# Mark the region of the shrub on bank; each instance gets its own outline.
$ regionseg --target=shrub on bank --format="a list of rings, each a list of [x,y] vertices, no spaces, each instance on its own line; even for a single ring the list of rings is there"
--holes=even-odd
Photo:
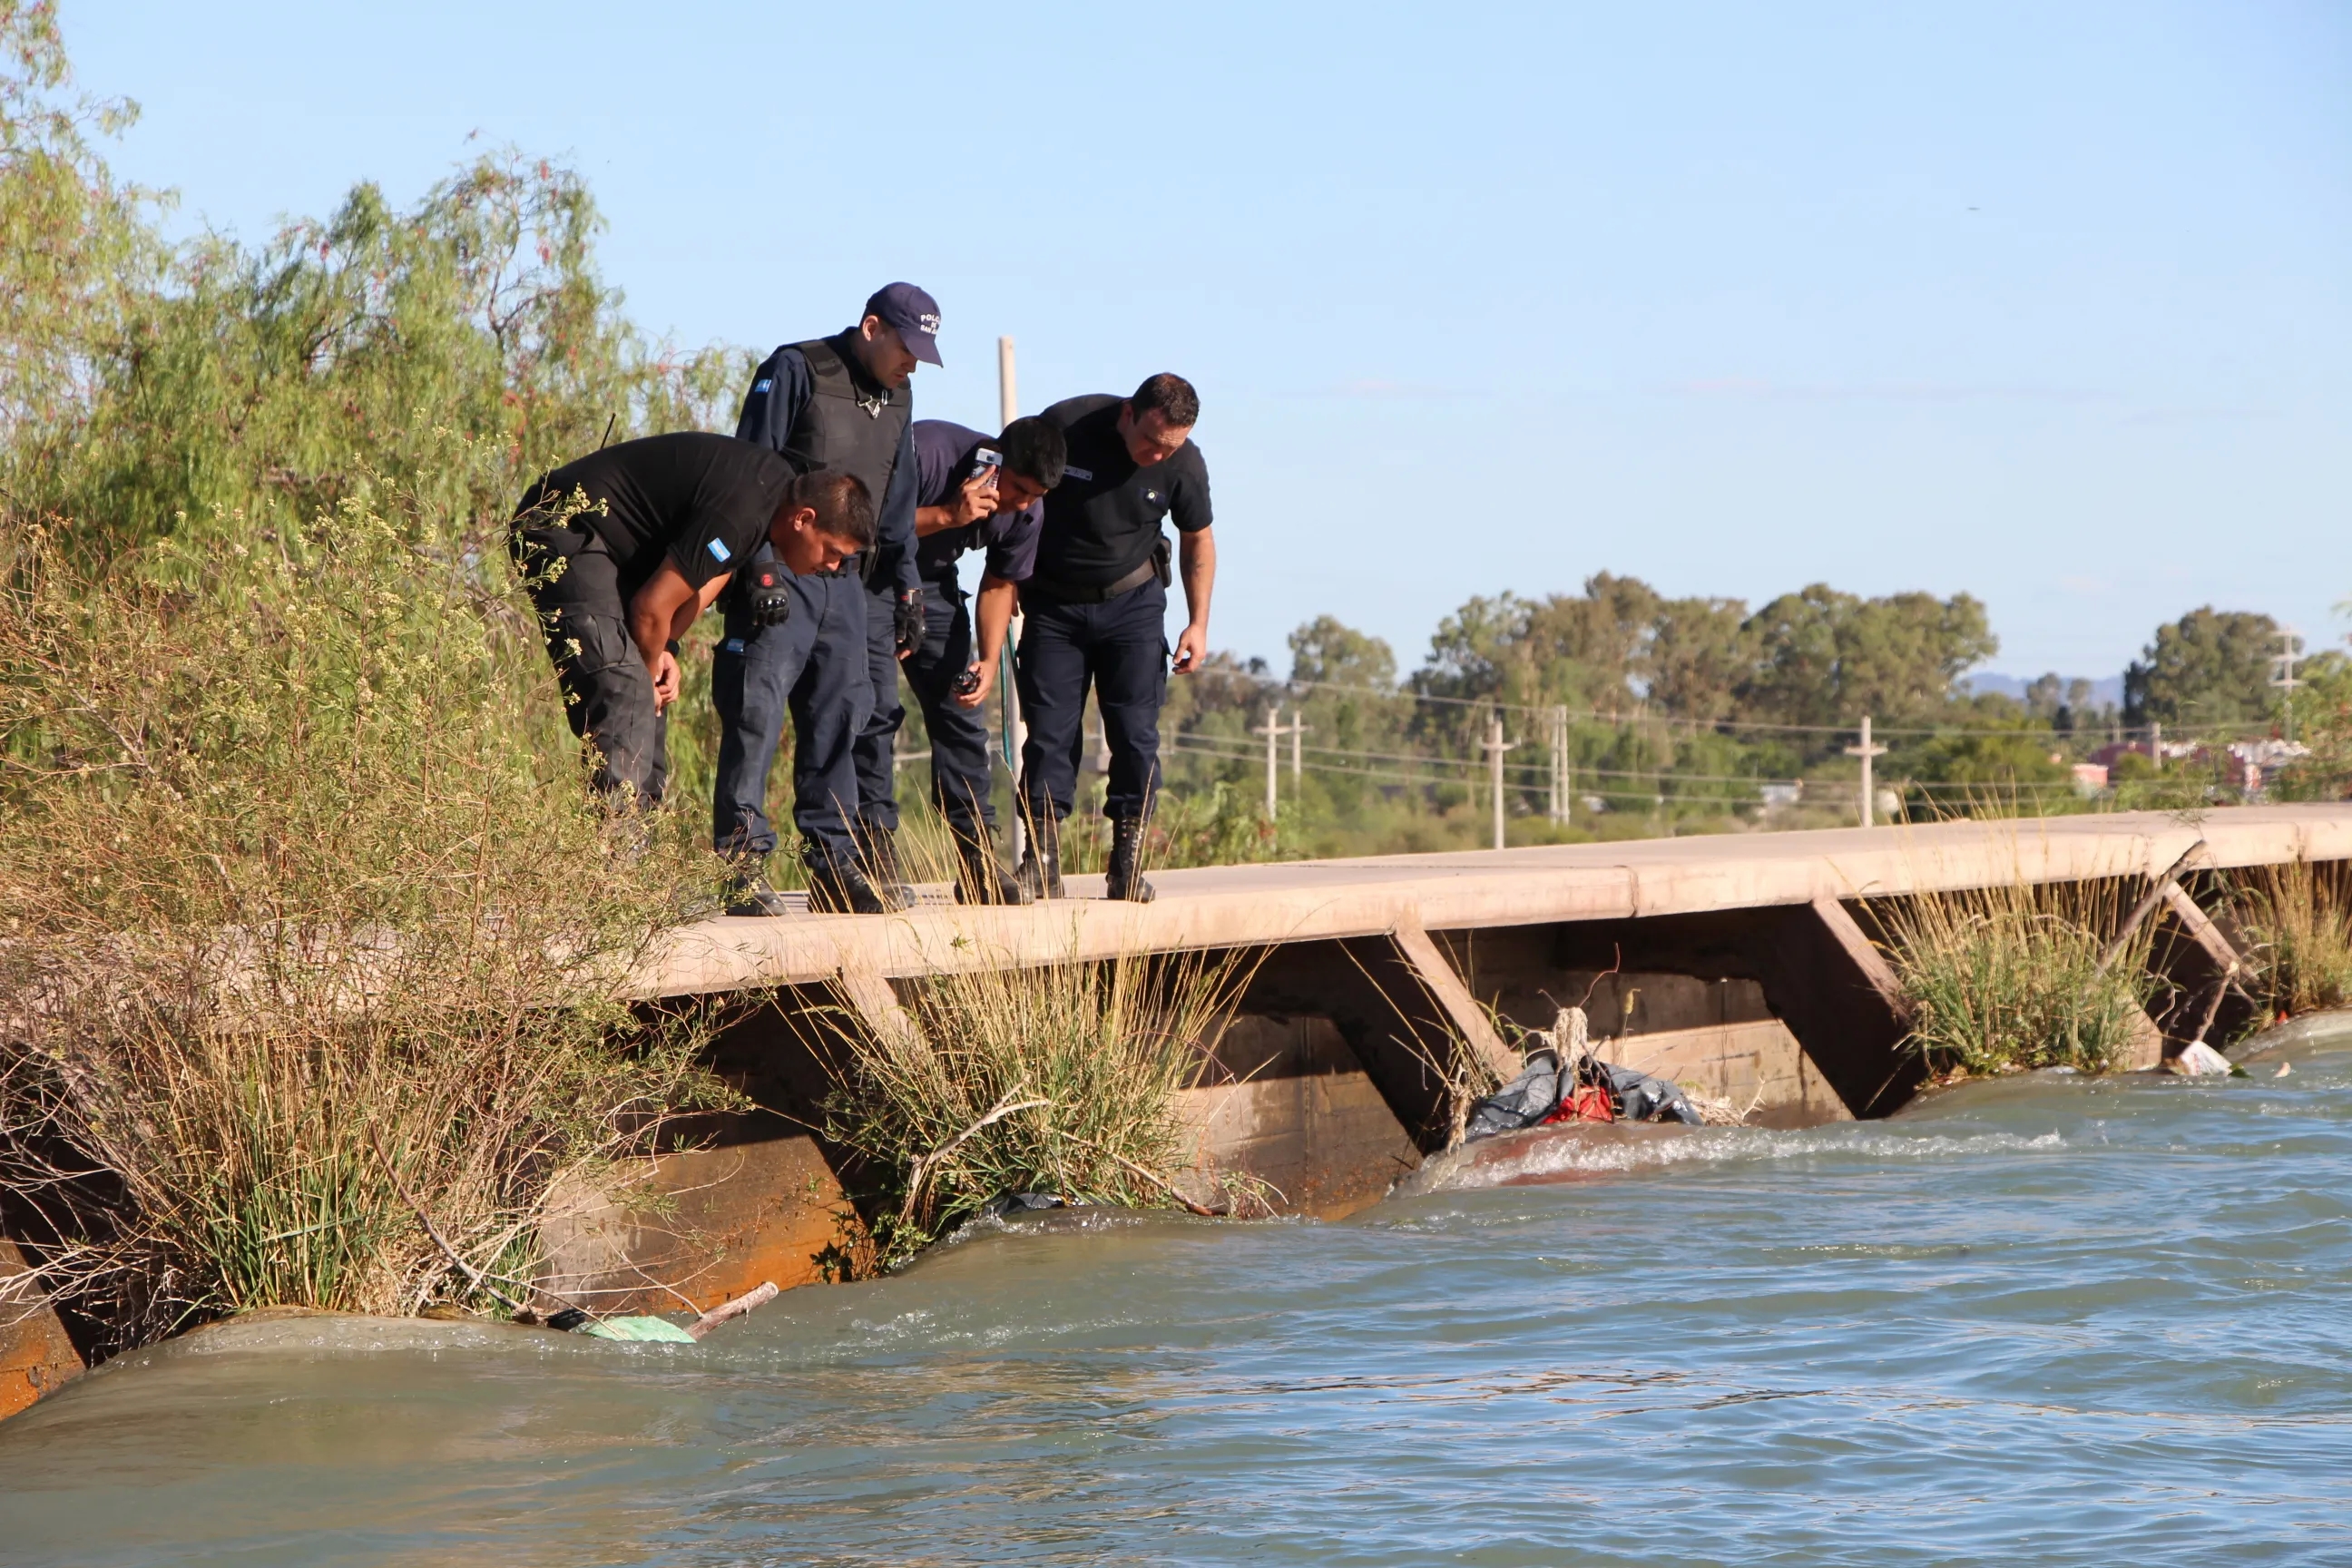
[[[1240,989],[1238,961],[1198,956],[1125,955],[1110,960],[940,973],[913,987],[905,1030],[868,1027],[843,998],[849,1050],[827,1105],[829,1135],[871,1163],[882,1211],[877,1232],[887,1260],[902,1259],[1003,1194],[1041,1192],[1072,1202],[1190,1207],[1176,1184],[1189,1160],[1173,1096],[1198,1080]]]
[[[2116,946],[2109,935],[2123,923],[2118,893],[2111,882],[2034,887],[2019,879],[1984,889],[1925,894],[1878,910],[1890,942],[1890,957],[1912,1015],[1911,1043],[1938,1076],[1979,1076],[2059,1066],[2101,1073],[2119,1065],[2144,1025],[2150,931],[2145,921]]]
[[[606,818],[586,795],[536,629],[510,598],[500,525],[471,523],[378,481],[302,525],[211,515],[93,570],[59,547],[58,526],[0,516],[0,1194],[13,1234],[41,1246],[47,1278],[128,1342],[222,1311],[269,1303],[398,1313],[436,1300],[520,1297],[541,1194],[562,1171],[646,1148],[666,1114],[725,1098],[696,1067],[693,1019],[643,1016],[611,1000],[604,978],[672,919],[699,862],[688,838]],[[446,463],[476,460],[451,441]]]
[[[2275,866],[2250,868],[2232,874],[2231,907],[2249,943],[2255,981],[2273,1016],[2352,1005],[2352,902],[2340,865],[2319,868],[2305,859]]]

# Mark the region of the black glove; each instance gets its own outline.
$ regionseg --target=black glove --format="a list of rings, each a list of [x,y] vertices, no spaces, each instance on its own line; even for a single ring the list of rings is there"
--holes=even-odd
[[[756,626],[766,627],[782,625],[788,620],[791,605],[787,569],[778,563],[763,562],[748,568],[749,575],[745,587],[746,602],[751,622]]]
[[[897,649],[903,656],[919,649],[926,638],[927,620],[922,589],[919,587],[901,590],[897,594],[894,611],[894,623]]]

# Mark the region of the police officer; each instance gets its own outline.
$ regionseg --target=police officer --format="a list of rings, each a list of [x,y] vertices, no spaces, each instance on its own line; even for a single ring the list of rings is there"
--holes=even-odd
[[[918,360],[938,364],[939,307],[928,292],[900,281],[871,295],[857,324],[834,336],[780,347],[757,369],[740,417],[737,436],[777,452],[798,473],[829,468],[856,476],[876,499],[876,546],[841,574],[787,576],[762,594],[754,587],[729,599],[724,637],[714,665],[714,701],[722,725],[714,806],[714,845],[735,867],[732,913],[773,914],[786,908],[765,879],[764,863],[777,843],[764,809],[767,780],[788,708],[794,722],[794,821],[802,836],[813,905],[877,913],[903,908],[908,900],[890,839],[861,834],[855,749],[862,731],[899,721],[896,661],[921,640],[925,627],[914,549],[915,475],[911,457],[909,380]]]
[[[995,855],[988,732],[981,710],[992,689],[1021,581],[1029,576],[1042,517],[1042,500],[1063,478],[1065,445],[1060,430],[1039,417],[1016,419],[996,438],[945,420],[917,421],[911,427],[918,479],[916,529],[927,618],[924,641],[901,666],[927,720],[934,800],[950,827],[960,856],[957,898],[965,902],[1003,903],[1029,901]],[[896,726],[876,738],[871,728],[858,748],[862,808],[866,822],[894,832],[898,816],[889,765]],[[985,550],[975,650],[974,620],[958,576],[958,558],[970,550]]]
[[[772,558],[769,572],[823,573],[873,545],[873,512],[864,487],[846,474],[796,478],[784,461],[763,449],[718,434],[677,433],[624,442],[554,469],[525,490],[509,540],[540,616],[573,731],[597,755],[593,788],[619,809],[649,809],[660,801],[667,774],[665,710],[678,693],[677,639],[723,589],[739,565],[759,552]]]
[[[1141,836],[1158,785],[1159,717],[1170,667],[1164,624],[1171,561],[1161,522],[1176,526],[1189,619],[1172,655],[1175,672],[1192,673],[1203,663],[1215,560],[1206,462],[1189,437],[1200,413],[1197,394],[1181,377],[1163,373],[1146,379],[1129,398],[1091,395],[1057,403],[1039,416],[1066,435],[1064,481],[1046,496],[1034,570],[1019,590],[1025,623],[1015,675],[1029,734],[1022,763],[1021,804],[1033,832],[1017,877],[1035,897],[1061,897],[1057,828],[1072,809],[1080,752],[1083,702],[1092,684],[1111,757],[1105,810],[1113,828],[1108,896],[1148,902],[1153,890],[1139,872]]]

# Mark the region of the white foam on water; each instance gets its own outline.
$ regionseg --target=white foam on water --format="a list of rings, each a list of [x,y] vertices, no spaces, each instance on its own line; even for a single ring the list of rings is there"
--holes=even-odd
[[[2067,1148],[2066,1141],[2055,1131],[2032,1136],[2002,1132],[1917,1134],[1844,1125],[1796,1131],[1719,1129],[1631,1140],[1583,1136],[1575,1130],[1528,1140],[1517,1152],[1470,1162],[1459,1153],[1433,1162],[1409,1187],[1417,1193],[1483,1188],[1549,1176],[1633,1173],[1685,1167],[1715,1167],[1822,1159],[1846,1163],[1953,1160],[1997,1154],[2045,1152]]]

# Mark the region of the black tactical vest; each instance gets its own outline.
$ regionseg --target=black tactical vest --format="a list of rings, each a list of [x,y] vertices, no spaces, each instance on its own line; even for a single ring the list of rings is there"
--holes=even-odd
[[[863,480],[878,516],[910,418],[911,396],[904,386],[877,395],[863,392],[835,341],[828,338],[793,345],[803,355],[813,376],[813,393],[793,426],[782,453],[799,472],[823,468],[845,471]],[[860,575],[871,581],[876,570],[875,552],[866,552],[858,562]]]

